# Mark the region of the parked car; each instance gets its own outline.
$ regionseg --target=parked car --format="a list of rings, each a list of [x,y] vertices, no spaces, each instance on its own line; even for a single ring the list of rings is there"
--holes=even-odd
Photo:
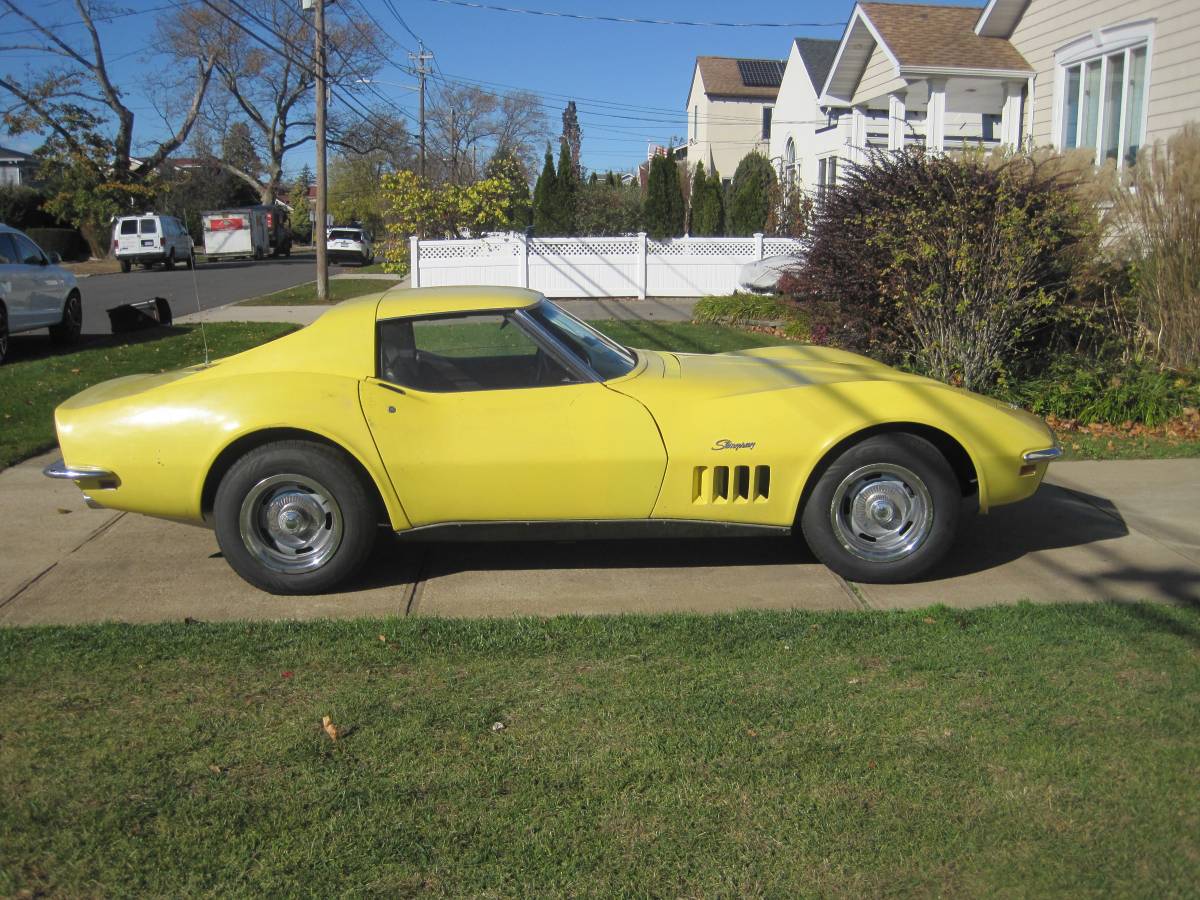
[[[361,228],[355,227],[338,227],[327,230],[327,255],[330,261],[353,261],[365,266],[374,261],[373,245],[370,234]]]
[[[56,424],[63,455],[45,474],[75,481],[93,505],[210,525],[225,558],[244,579],[269,592],[295,594],[328,591],[363,564],[381,527],[406,539],[771,534],[802,532],[813,552],[833,570],[856,581],[891,582],[917,578],[944,556],[955,537],[965,499],[983,511],[1032,496],[1059,450],[1042,420],[994,401],[833,348],[797,345],[706,355],[628,349],[529,290],[472,287],[398,290],[341,303],[304,330],[210,365],[109,381],[89,388],[57,407]]]
[[[81,294],[74,274],[60,267],[58,253],[45,254],[25,233],[0,223],[0,364],[6,360],[9,348],[9,335],[48,327],[52,341],[66,345],[77,343],[80,338],[83,314]]]
[[[192,269],[195,264],[194,244],[183,223],[175,217],[148,212],[140,215],[119,217],[114,221],[112,243],[113,254],[120,263],[122,272],[128,273],[134,264],[140,264],[148,268],[161,261],[169,271],[179,262]]]
[[[796,254],[770,256],[761,260],[749,262],[739,270],[737,292],[766,294],[775,293],[780,279],[786,271],[800,267],[804,262],[804,257]]]

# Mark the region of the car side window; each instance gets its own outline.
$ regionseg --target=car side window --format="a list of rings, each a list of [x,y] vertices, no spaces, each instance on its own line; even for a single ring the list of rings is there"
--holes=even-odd
[[[0,264],[15,264],[18,260],[17,250],[10,234],[0,234]]]
[[[379,324],[379,377],[392,383],[430,392],[456,392],[543,387],[577,383],[579,379],[553,356],[540,347],[517,323],[510,312],[491,314],[472,314],[384,321]]]
[[[18,260],[25,265],[42,265],[46,261],[42,252],[32,241],[23,235],[11,235],[16,245],[17,254],[16,255]]]

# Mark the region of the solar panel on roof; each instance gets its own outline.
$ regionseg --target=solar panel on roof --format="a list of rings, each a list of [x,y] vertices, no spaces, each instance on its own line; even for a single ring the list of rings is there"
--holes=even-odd
[[[743,84],[748,87],[780,87],[784,71],[784,63],[772,60],[738,60],[737,64]]]

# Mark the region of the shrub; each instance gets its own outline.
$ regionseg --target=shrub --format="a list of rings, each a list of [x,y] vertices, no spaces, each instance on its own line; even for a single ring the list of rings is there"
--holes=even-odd
[[[561,234],[561,223],[557,208],[557,199],[558,195],[553,159],[549,145],[547,145],[542,173],[536,183],[533,198],[532,220],[535,233],[541,236]]]
[[[901,153],[876,154],[867,165],[851,167],[844,180],[829,192],[814,219],[805,266],[781,287],[814,303],[814,333],[827,332],[834,341],[904,363],[942,380],[982,391],[1004,377],[1021,358],[1033,338],[1054,319],[1056,308],[1069,294],[1070,281],[1091,245],[1083,239],[1096,228],[1096,218],[1073,190],[1074,183],[1061,169],[1044,167],[1027,156],[993,161],[982,157],[931,156],[917,148]]]
[[[672,159],[655,155],[650,164],[644,208],[644,220],[647,233],[653,238],[659,240],[682,235],[684,228],[684,205],[677,164]]]
[[[56,252],[65,261],[85,260],[89,258],[90,254],[88,245],[79,231],[73,228],[28,228],[25,233],[47,253]]]
[[[1119,235],[1134,261],[1133,296],[1138,324],[1156,360],[1170,367],[1200,366],[1200,127],[1189,125],[1167,142],[1143,150],[1133,171],[1129,188],[1116,191],[1116,222]]]
[[[636,233],[640,227],[641,217],[641,202],[640,189],[635,185],[614,184],[598,179],[580,186],[578,197],[577,216],[578,233],[585,235],[616,235]]]
[[[810,335],[808,316],[806,311],[793,302],[775,295],[734,294],[702,297],[694,307],[693,316],[696,321],[738,327],[766,323],[780,323],[780,328],[786,336],[797,339],[807,339]]]
[[[1098,362],[1094,357],[1063,356],[1055,360],[1043,375],[1015,384],[1002,393],[1003,397],[1040,415],[1075,420],[1082,424],[1101,423],[1118,424],[1129,422],[1155,426],[1181,415],[1184,409],[1200,405],[1200,382],[1194,377],[1166,371],[1151,363]]]
[[[64,225],[43,208],[46,198],[42,193],[24,185],[0,185],[0,222],[21,230],[39,227],[48,228]]]
[[[705,175],[703,164],[699,162],[693,181],[691,208],[691,223],[690,234],[697,236],[717,236],[723,233],[724,210],[720,177],[715,168],[710,175]]]
[[[773,190],[776,180],[774,169],[766,157],[759,153],[753,152],[743,157],[736,170],[730,189],[727,219],[728,233],[732,235],[750,235],[765,230],[772,206]]]

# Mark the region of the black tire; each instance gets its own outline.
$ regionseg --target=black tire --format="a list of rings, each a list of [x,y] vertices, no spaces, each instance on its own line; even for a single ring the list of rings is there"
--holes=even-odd
[[[871,437],[848,449],[822,472],[799,515],[802,533],[814,555],[834,572],[850,580],[867,583],[895,583],[914,580],[938,563],[954,543],[963,500],[956,476],[942,454],[926,440],[911,434],[890,434]]]
[[[238,460],[220,481],[213,510],[217,540],[225,559],[243,579],[269,593],[285,595],[325,593],[359,569],[371,552],[378,533],[378,505],[373,491],[343,452],[325,445],[301,441],[282,441],[258,447]],[[284,516],[293,515],[300,521],[294,536],[284,532]],[[305,546],[287,547],[286,541],[294,540]],[[274,520],[265,514],[274,507]],[[272,486],[271,479],[282,479]]]
[[[9,335],[7,319],[7,313],[4,304],[0,301],[0,366],[4,363],[8,357],[9,345]]]
[[[81,336],[83,315],[81,297],[77,292],[72,291],[65,302],[62,320],[58,324],[50,326],[49,333],[52,342],[61,345],[73,345],[78,344]]]
[[[130,273],[132,266],[130,261],[123,258],[120,262],[121,273]]]
[[[164,266],[165,270],[170,271],[174,270],[176,263],[175,253],[173,249],[169,252],[168,256],[164,262]]]
[[[187,259],[185,263],[186,268],[190,270],[194,270],[196,266],[196,259],[195,255],[194,250],[190,251]]]

